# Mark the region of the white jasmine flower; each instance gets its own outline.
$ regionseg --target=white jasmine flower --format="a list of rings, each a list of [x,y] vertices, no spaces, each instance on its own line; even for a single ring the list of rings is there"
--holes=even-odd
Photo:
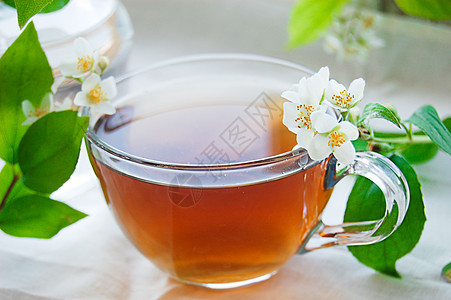
[[[110,77],[104,80],[101,80],[100,76],[96,74],[92,74],[83,82],[81,92],[77,93],[74,100],[74,104],[80,106],[89,106],[95,112],[107,114],[112,114],[116,111],[114,107],[110,100],[115,97],[117,93],[116,84],[114,78]]]
[[[299,147],[307,148],[314,134],[314,130],[311,121],[311,114],[315,111],[321,109],[321,102],[323,98],[324,92],[328,84],[329,78],[329,71],[328,67],[324,67],[319,70],[319,72],[308,78],[303,77],[295,87],[295,91],[292,90],[283,92],[281,96],[291,102],[284,102],[284,109],[283,124],[291,131],[297,134]]]
[[[339,60],[356,58],[362,62],[365,61],[371,49],[382,47],[384,46],[384,41],[376,36],[375,25],[377,22],[377,16],[371,13],[363,11],[348,9],[343,9],[341,15],[334,18],[328,33],[325,38],[324,43],[324,48],[326,52],[332,53],[336,53]]]
[[[26,100],[22,102],[22,108],[24,113],[27,118],[22,124],[23,125],[29,125],[33,123],[41,117],[54,110],[53,103],[53,96],[50,92],[43,97],[43,98],[39,107],[34,107],[32,103],[30,101]]]
[[[348,90],[341,84],[340,84],[334,80],[330,80],[325,92],[325,99],[330,103],[332,107],[336,108],[342,111],[346,111],[356,106],[359,101],[363,98],[363,94],[365,85],[365,81],[361,78],[354,80],[350,85]]]
[[[327,157],[332,153],[335,156],[339,163],[346,164],[351,164],[354,160],[356,151],[351,141],[357,139],[359,134],[358,133],[358,128],[348,121],[338,122],[336,118],[321,111],[318,111],[311,114],[312,124],[316,131],[315,136],[314,136],[308,149],[308,153],[313,160],[321,160]]]
[[[79,78],[84,77],[94,71],[97,65],[99,60],[99,56],[97,51],[93,51],[92,47],[86,39],[82,38],[77,38],[74,42],[74,46],[76,54],[75,58],[64,61],[59,67],[63,75],[67,77]]]

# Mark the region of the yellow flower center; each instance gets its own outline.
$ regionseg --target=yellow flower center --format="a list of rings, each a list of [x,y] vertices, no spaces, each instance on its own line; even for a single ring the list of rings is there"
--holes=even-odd
[[[90,56],[85,56],[83,57],[78,57],[77,70],[82,71],[89,71],[92,67],[94,62],[92,57]]]
[[[39,107],[34,110],[36,111],[32,111],[28,112],[27,117],[29,118],[33,116],[39,118],[43,116],[47,113],[47,110],[43,109],[42,109]]]
[[[332,97],[333,102],[337,105],[344,108],[350,106],[355,96],[353,95],[346,91],[348,90],[342,90],[339,95],[335,95],[335,93]]]
[[[329,146],[333,148],[338,147],[340,147],[345,143],[344,134],[337,132],[333,132],[329,134],[328,139],[329,137],[328,146]],[[334,149],[333,150],[334,152]]]
[[[94,89],[90,90],[88,94],[90,99],[91,99],[92,103],[96,104],[107,100],[103,91],[102,90],[101,86],[97,85]]]
[[[370,16],[366,18],[362,21],[364,21],[363,26],[366,29],[370,28],[374,26],[374,23],[375,21],[373,16]]]
[[[311,119],[310,117],[312,112],[314,111],[314,107],[303,104],[297,106],[298,114],[298,118],[294,119],[298,124],[298,128],[307,127],[305,128],[310,129],[312,128]]]

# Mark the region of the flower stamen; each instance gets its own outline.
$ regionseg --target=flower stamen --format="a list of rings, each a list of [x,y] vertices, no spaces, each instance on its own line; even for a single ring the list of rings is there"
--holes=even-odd
[[[90,99],[92,102],[92,103],[96,104],[107,100],[103,91],[100,85],[97,85],[94,89],[90,90],[88,94]]]
[[[348,90],[342,90],[339,95],[334,94],[332,97],[332,102],[333,100],[336,104],[337,105],[342,107],[346,107],[350,106],[353,101],[353,99],[356,97],[353,95],[346,91]]]
[[[312,129],[312,125],[310,116],[313,111],[314,111],[314,107],[309,105],[301,104],[296,107],[298,111],[298,118],[295,119],[295,122],[298,123],[298,128],[306,127],[308,130]]]
[[[329,138],[328,145],[328,146],[332,147],[332,152],[334,152],[334,148],[336,147],[340,147],[345,143],[344,134],[334,131],[335,132],[331,132],[328,137]]]
[[[34,116],[37,118],[39,118],[43,116],[48,113],[48,111],[44,109],[42,109],[38,107],[34,112],[29,112],[27,116],[28,118]]]
[[[92,66],[93,66],[94,60],[92,56],[86,55],[88,56],[78,57],[77,70],[85,72],[91,70]]]

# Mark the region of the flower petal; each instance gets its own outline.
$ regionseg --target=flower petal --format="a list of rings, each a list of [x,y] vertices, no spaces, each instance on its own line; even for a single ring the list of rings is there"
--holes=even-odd
[[[329,78],[329,71],[328,67],[324,67],[319,70],[320,71],[307,79],[307,88],[309,96],[309,105],[317,106],[319,103],[328,84]]]
[[[291,131],[295,133],[299,130],[298,125],[296,121],[295,121],[298,116],[297,109],[296,110],[297,105],[294,103],[289,102],[285,102],[283,105],[283,111],[284,109],[283,118],[283,124]]]
[[[82,91],[86,93],[88,93],[93,89],[99,84],[101,80],[99,75],[95,74],[91,74],[84,82],[82,85]]]
[[[327,66],[320,68],[320,70],[318,72],[319,76],[321,79],[323,83],[322,85],[327,86],[327,85],[329,81],[330,74],[328,66]]]
[[[106,79],[100,82],[100,87],[101,85],[102,90],[107,98],[110,99],[114,98],[117,94],[117,90],[116,83],[114,77],[111,76]]]
[[[76,78],[81,78],[85,76],[91,72],[90,70],[85,72],[84,71],[80,71],[78,70],[72,74],[71,73],[71,77]]]
[[[116,110],[111,101],[105,101],[97,104],[92,107],[93,111],[96,112],[103,114],[108,114],[110,115],[115,113],[116,111]]]
[[[86,56],[87,55],[92,55],[93,50],[90,44],[85,38],[80,37],[76,39],[75,38],[74,45],[75,51],[78,57]]]
[[[296,132],[297,134],[296,138],[297,140],[297,144],[301,147],[307,149],[308,149],[310,145],[313,138],[314,133],[313,130],[310,130],[306,128],[301,128]]]
[[[49,112],[53,110],[53,96],[51,93],[47,93],[43,98],[41,102],[41,103],[40,107],[42,111]]]
[[[338,124],[338,131],[344,134],[346,138],[346,140],[353,140],[357,139],[359,135],[357,127],[351,123],[347,121],[343,121]]]
[[[352,83],[351,83],[348,91],[349,93],[354,95],[354,100],[352,104],[350,105],[352,105],[359,101],[363,98],[364,89],[365,85],[365,81],[361,78],[360,78],[353,80]]]
[[[65,60],[64,62],[59,65],[59,68],[61,72],[65,77],[69,77],[73,75],[79,73],[79,71],[77,68],[77,63],[74,61]]]
[[[98,51],[94,51],[92,54],[93,61],[93,65],[92,68],[95,69],[100,61],[100,56]]]
[[[309,156],[314,160],[321,160],[329,156],[332,151],[331,147],[329,146],[328,145],[328,136],[326,135],[320,134],[316,134],[313,138],[308,149]]]
[[[293,91],[285,91],[281,94],[281,98],[282,97],[294,103],[300,103],[300,100],[297,92]]]
[[[22,124],[23,125],[29,125],[35,122],[38,118],[36,116],[32,115],[33,116],[29,116]]]
[[[92,106],[92,103],[90,99],[88,98],[86,93],[82,91],[77,93],[74,99],[74,104],[78,106]]]
[[[320,133],[328,133],[332,131],[338,124],[338,122],[336,118],[322,111],[316,111],[311,114],[311,120],[313,128]]]
[[[326,65],[325,67],[322,67],[318,72],[318,84],[320,87],[320,89],[324,91],[327,88],[329,81],[330,74],[329,69]],[[322,92],[321,95],[322,97]]]
[[[356,152],[354,147],[352,143],[349,141],[344,142],[340,147],[335,147],[334,150],[334,155],[340,163],[348,165],[354,162]]]
[[[346,90],[346,89],[343,85],[332,79],[329,82],[325,92],[325,99],[330,102],[334,104],[336,104],[336,102],[332,100],[332,98],[335,94],[336,95],[340,94],[341,91]]]
[[[304,77],[299,81],[299,84],[297,85],[298,97],[299,99],[298,103],[307,104],[311,105],[310,104],[309,100],[310,96],[308,90],[308,86],[307,79],[308,78]]]
[[[24,100],[22,103],[22,109],[24,113],[24,114],[27,118],[29,115],[34,115],[35,109],[35,108],[29,100]]]

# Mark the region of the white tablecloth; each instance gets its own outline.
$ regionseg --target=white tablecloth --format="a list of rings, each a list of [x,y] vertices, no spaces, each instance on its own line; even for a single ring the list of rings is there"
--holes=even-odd
[[[14,238],[0,232],[0,299],[410,299],[451,299],[451,285],[440,278],[440,269],[451,260],[450,212],[451,157],[441,152],[433,161],[415,167],[421,180],[428,220],[421,239],[414,251],[399,261],[397,267],[402,276],[401,280],[382,275],[358,263],[344,247],[336,247],[294,256],[272,279],[249,287],[225,291],[214,291],[185,285],[174,281],[158,270],[131,245],[118,228],[105,203],[84,151],[78,166],[70,181],[54,194],[53,198],[65,201],[74,207],[89,214],[86,218],[63,230],[51,240],[26,239]],[[148,63],[175,56],[213,52],[245,52],[278,57],[294,61],[316,70],[325,64],[330,67],[332,76],[347,84],[354,78],[363,76],[367,82],[365,101],[392,102],[399,108],[401,116],[407,117],[418,107],[427,103],[432,103],[443,117],[451,114],[450,54],[451,30],[385,17],[380,34],[386,41],[386,47],[375,51],[366,65],[347,62],[337,62],[334,57],[323,53],[320,42],[289,52],[283,49],[287,40],[286,27],[292,1],[262,0],[169,0],[123,0],[135,26],[135,40],[127,69],[133,69]],[[326,221],[338,223],[342,204],[329,206],[325,214]],[[347,181],[339,184],[332,198],[344,199],[351,183]]]

